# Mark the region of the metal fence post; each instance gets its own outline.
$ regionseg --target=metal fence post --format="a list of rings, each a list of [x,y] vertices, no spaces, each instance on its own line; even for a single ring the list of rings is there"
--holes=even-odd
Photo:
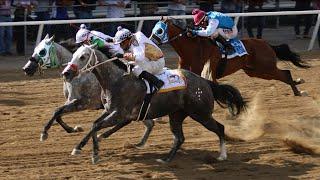
[[[24,55],[26,55],[27,41],[27,27],[28,26],[24,25],[24,38],[23,36],[24,40]],[[25,8],[24,13],[24,20],[26,23],[27,20],[27,16],[28,10],[29,9]]]
[[[36,41],[36,45],[38,45],[40,43],[43,32],[44,26],[44,24],[40,24],[39,27]]]
[[[312,38],[310,42],[308,47],[308,51],[312,50],[314,45],[315,39],[317,38],[318,30],[319,32],[320,18],[320,13],[318,13],[317,20],[316,24],[313,31]]]

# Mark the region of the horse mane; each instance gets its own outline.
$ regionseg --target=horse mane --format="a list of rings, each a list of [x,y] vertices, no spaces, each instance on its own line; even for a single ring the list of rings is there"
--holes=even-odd
[[[77,49],[79,47],[78,44],[76,44],[74,39],[73,38],[69,38],[69,39],[57,42],[59,43],[56,44],[58,44],[65,48],[72,53],[74,53]]]
[[[171,17],[167,18],[164,22],[168,22],[167,21],[169,22],[174,26],[181,30],[182,32],[187,30],[188,29],[184,28],[177,24],[173,21],[171,21],[176,19],[172,17]],[[208,38],[206,37],[196,36],[194,37],[187,37],[191,40],[195,39],[198,40],[206,42],[204,43],[208,43],[212,44],[212,40],[211,40]],[[187,27],[188,27],[192,28],[191,27],[187,25]]]
[[[118,68],[118,69],[123,71],[123,72],[127,71],[127,66],[124,62],[119,59],[117,59],[112,61],[111,61],[113,65],[116,65],[114,66]],[[102,59],[104,60],[102,62],[105,61],[111,58],[111,56],[105,55],[102,51],[101,53],[100,49],[94,49],[96,54],[97,58]],[[97,62],[97,63],[101,63],[101,62]]]

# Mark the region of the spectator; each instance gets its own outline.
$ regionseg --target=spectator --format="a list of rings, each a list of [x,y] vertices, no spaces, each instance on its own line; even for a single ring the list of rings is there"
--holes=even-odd
[[[158,7],[155,0],[151,0],[146,3],[142,3],[137,6],[140,8],[140,16],[154,16],[157,11],[158,11]],[[149,20],[148,21],[144,21],[142,29],[143,34],[145,34],[148,38],[151,35],[152,31],[153,28],[156,22],[157,21]],[[146,1],[141,1],[144,2]]]
[[[262,38],[262,34],[265,21],[265,17],[263,16],[259,16],[257,17],[248,17],[247,20],[247,31],[250,38],[252,38],[254,37],[252,29],[253,28],[253,24],[257,24],[257,34],[256,38],[260,39]],[[248,12],[261,12],[263,11],[262,6],[263,8],[263,2],[264,4],[265,0],[246,0],[246,2],[248,5]],[[254,22],[255,21],[257,22]]]
[[[214,11],[214,5],[216,2],[216,0],[206,0],[208,1],[201,0],[197,0],[197,4],[199,5],[199,9],[206,12]]]
[[[43,21],[50,20],[50,11],[52,4],[52,0],[43,1],[39,0],[40,1],[35,2],[37,7],[36,8],[35,12],[36,16],[37,16],[35,20],[39,21]],[[43,35],[49,33],[50,29],[50,25],[46,25],[44,26]]]
[[[310,38],[309,33],[310,29],[312,25],[312,19],[313,15],[297,15],[296,18],[294,27],[296,38]],[[311,0],[294,0],[296,1],[295,8],[296,11],[310,10],[312,9],[311,4]],[[305,27],[303,35],[300,35],[300,28],[301,20],[305,21],[304,22]]]
[[[30,21],[34,20],[29,16],[30,14],[32,9],[33,9],[37,2],[33,0],[13,0],[12,4],[16,6],[16,8],[14,12],[14,21],[23,21],[25,20]],[[16,50],[19,55],[23,55],[25,51],[25,49],[24,44],[25,46],[24,28],[19,26],[17,26],[13,29],[15,29],[15,35],[14,35],[16,42]],[[25,26],[27,30],[27,28],[29,27]]]
[[[185,15],[186,13],[186,0],[171,0],[173,1],[168,4],[168,13],[169,17],[171,15]],[[175,22],[174,23],[178,25],[183,28],[187,27],[186,26],[186,20],[184,19],[177,19],[173,21]]]
[[[54,0],[53,5],[51,16],[51,19],[56,20],[68,20],[69,18],[67,10],[67,6],[71,6],[72,4],[72,2],[68,2],[64,0]],[[57,42],[69,38],[74,35],[72,35],[70,34],[70,30],[67,29],[68,25],[64,24],[58,24],[52,26],[50,34],[51,36],[54,34],[55,34],[55,38]]]
[[[95,3],[96,5],[97,3],[97,2],[101,5],[103,3],[102,0],[75,0],[74,5],[76,6],[73,9],[75,15],[77,19],[92,19],[93,17],[92,11],[96,9]],[[90,27],[90,25],[88,24],[85,26]]]
[[[0,29],[0,55],[4,56],[8,55],[12,55],[11,51],[10,51],[12,44],[12,27],[10,26],[1,26]],[[11,14],[11,0],[0,0],[0,22],[10,22],[12,21]]]
[[[222,0],[221,5],[221,12],[224,13],[240,13],[242,10],[242,4],[241,0]]]
[[[125,10],[126,6],[130,3],[130,0],[106,0],[105,4],[107,7],[106,17],[109,18],[120,18],[125,17],[124,8]],[[117,27],[121,25],[121,24],[116,22],[112,22],[107,24],[107,34],[112,37],[114,36],[117,31]]]

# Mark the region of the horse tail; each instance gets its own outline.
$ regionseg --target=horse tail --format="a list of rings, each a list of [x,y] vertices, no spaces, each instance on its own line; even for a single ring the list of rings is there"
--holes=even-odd
[[[272,48],[276,54],[276,55],[280,60],[285,61],[290,61],[296,66],[302,68],[310,68],[310,67],[307,63],[302,60],[301,59],[300,55],[290,50],[288,44],[282,44],[275,46],[269,44]]]
[[[231,108],[236,107],[237,111],[235,114],[237,115],[239,114],[246,109],[246,103],[244,99],[238,89],[230,85],[226,84],[220,84],[214,83],[211,81],[207,80],[210,85],[211,86],[214,98],[216,101],[221,107],[226,108],[232,106]]]

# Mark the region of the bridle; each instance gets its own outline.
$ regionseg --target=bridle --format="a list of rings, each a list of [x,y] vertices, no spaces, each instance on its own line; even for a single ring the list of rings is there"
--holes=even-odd
[[[101,65],[118,59],[117,57],[114,57],[105,61],[97,63],[95,62],[99,62],[96,60],[98,59],[96,53],[94,49],[90,48],[89,47],[90,53],[89,60],[87,62],[84,67],[79,70],[79,73],[91,72],[93,69]],[[76,66],[72,68],[76,68],[77,70],[77,66],[74,64],[68,64],[72,67],[72,66]]]

